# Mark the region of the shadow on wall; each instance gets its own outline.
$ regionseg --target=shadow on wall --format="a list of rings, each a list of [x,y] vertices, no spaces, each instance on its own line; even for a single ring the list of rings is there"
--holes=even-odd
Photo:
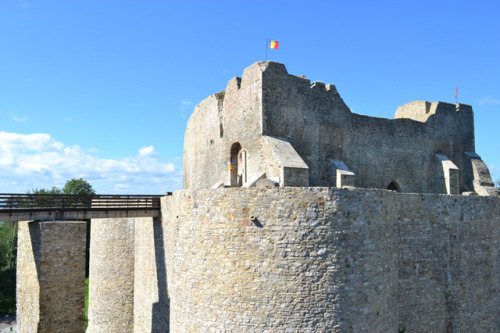
[[[41,224],[39,223],[33,223],[37,221],[32,221],[28,223],[28,225],[31,242],[33,256],[35,263],[37,274],[37,280],[39,279],[40,275],[40,270],[41,248],[41,230],[40,232]]]
[[[158,302],[152,304],[152,332],[169,332],[169,299],[167,289],[167,276],[165,262],[165,253],[163,231],[162,223],[160,218],[154,218],[153,221],[154,243],[155,249],[155,255],[157,274]]]

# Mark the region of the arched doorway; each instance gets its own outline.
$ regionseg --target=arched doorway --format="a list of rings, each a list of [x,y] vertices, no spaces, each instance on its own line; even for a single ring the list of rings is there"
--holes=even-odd
[[[240,173],[238,169],[238,161],[240,153],[242,149],[240,143],[237,142],[232,144],[230,152],[230,161],[228,162],[231,166],[230,171],[231,186],[233,187],[237,187],[242,186],[243,181],[240,176]]]
[[[389,190],[400,192],[399,186],[398,185],[396,181],[391,181],[387,187],[388,191]]]
[[[247,151],[242,149],[241,144],[237,142],[232,144],[230,152],[230,161],[228,162],[230,166],[230,183],[232,187],[240,187],[244,185],[248,181],[247,176]]]

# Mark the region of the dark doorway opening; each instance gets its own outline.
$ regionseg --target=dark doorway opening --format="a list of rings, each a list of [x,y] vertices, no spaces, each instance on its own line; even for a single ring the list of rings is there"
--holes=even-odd
[[[236,142],[231,146],[230,155],[230,159],[229,163],[231,167],[230,169],[231,179],[231,186],[233,187],[237,187],[242,186],[242,180],[240,176],[239,177],[238,166],[238,157],[241,150],[241,146],[240,143]]]
[[[388,191],[389,190],[400,192],[399,187],[395,181],[392,181],[387,187]]]

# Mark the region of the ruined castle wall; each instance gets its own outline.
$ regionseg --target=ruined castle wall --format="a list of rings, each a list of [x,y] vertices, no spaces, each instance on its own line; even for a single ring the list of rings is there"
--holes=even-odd
[[[135,218],[108,218],[106,219],[92,219],[91,226],[90,260],[89,279],[89,296],[88,325],[87,332],[91,333],[104,332],[116,333],[133,332],[134,324],[134,226]]]
[[[85,280],[85,266],[86,222],[65,221],[37,222],[24,221],[19,222],[18,241],[17,274],[17,316],[18,328],[20,332],[84,332]]]
[[[467,105],[461,105],[458,113],[455,105],[440,102],[430,105],[431,112],[426,115],[425,121],[415,116],[417,112],[408,106],[408,114],[399,113],[400,118],[414,118],[420,121],[408,119],[386,119],[363,116],[351,113],[333,86],[317,82],[310,85],[308,80],[288,74],[283,64],[267,63],[262,72],[264,135],[283,137],[288,139],[310,168],[310,186],[330,186],[335,184],[334,174],[328,159],[343,160],[356,175],[356,186],[365,187],[386,188],[391,181],[397,181],[402,192],[433,193],[445,193],[442,173],[435,158],[436,153],[446,154],[461,170],[461,190],[472,190],[470,184],[464,184],[465,151],[474,152],[474,136],[472,108]],[[413,103],[412,107],[426,109],[426,104]]]
[[[410,193],[446,193],[443,170],[436,154],[446,155],[459,169],[459,191],[474,191],[470,160],[464,153],[474,153],[474,129],[472,108],[468,105],[437,102],[431,103],[420,101],[412,102],[398,108],[395,119],[385,119],[365,116],[352,113],[342,99],[334,86],[318,82],[312,83],[303,77],[288,74],[284,65],[272,62],[258,62],[245,69],[242,78],[237,77],[229,81],[226,90],[211,96],[198,105],[188,123],[185,135],[184,166],[184,189],[210,188],[217,183],[232,184],[229,170],[224,162],[231,162],[231,146],[238,141],[247,153],[246,169],[247,179],[265,173],[270,178],[282,173],[274,166],[272,156],[266,155],[266,144],[263,135],[288,140],[309,168],[309,186],[331,186],[336,184],[336,173],[330,160],[343,161],[356,174],[354,186],[368,188],[386,188],[392,182],[397,183],[400,191]],[[242,168],[242,163],[238,160],[238,173]]]
[[[184,188],[211,188],[215,183],[222,182],[230,186],[230,171],[224,162],[231,162],[231,148],[233,144],[239,142],[244,150],[248,152],[247,171],[247,178],[257,175],[260,169],[261,162],[259,158],[260,148],[263,144],[261,136],[262,132],[261,73],[260,68],[254,66],[246,69],[242,79],[237,77],[229,81],[225,91],[211,96],[200,103],[195,109],[187,125],[184,143]]]
[[[165,258],[165,253],[163,229],[161,219],[148,217],[146,218],[135,218],[135,254],[134,277],[134,332],[168,332],[168,322],[169,318]]]
[[[500,326],[498,308],[499,240],[500,204],[497,198],[449,196],[430,194],[399,194],[391,191],[362,189],[302,188],[295,187],[274,189],[242,188],[175,192],[167,201],[163,216],[170,304],[171,331],[186,331],[231,330],[249,332],[253,330],[319,332],[334,329],[339,332],[365,331],[370,332],[394,332],[405,327],[407,332],[436,331],[469,331],[473,328],[479,331],[494,331]]]

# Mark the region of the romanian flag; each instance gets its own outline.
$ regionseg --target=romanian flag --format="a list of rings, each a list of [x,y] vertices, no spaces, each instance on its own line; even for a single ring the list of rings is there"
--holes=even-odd
[[[277,41],[271,40],[267,43],[269,43],[269,48],[274,49],[279,49],[279,42]]]
[[[458,93],[458,89],[456,86],[455,97],[456,100]]]
[[[231,170],[233,169],[230,164],[229,164],[226,162],[224,162],[230,171]]]

